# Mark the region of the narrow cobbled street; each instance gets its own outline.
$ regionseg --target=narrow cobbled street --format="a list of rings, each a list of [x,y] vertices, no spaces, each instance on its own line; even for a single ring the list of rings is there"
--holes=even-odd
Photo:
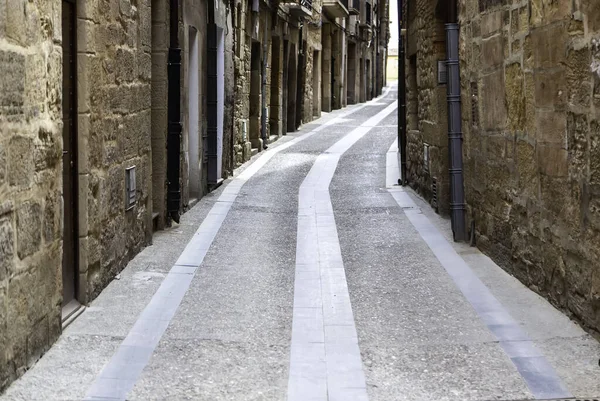
[[[139,400],[438,401],[556,399],[600,396],[599,343],[551,305],[518,282],[473,247],[451,241],[450,225],[409,189],[398,186],[397,127],[397,89],[393,85],[377,99],[330,113],[276,142],[237,171],[234,176],[183,215],[181,223],[155,235],[152,246],[146,247],[64,332],[56,344],[1,396],[0,400]]]

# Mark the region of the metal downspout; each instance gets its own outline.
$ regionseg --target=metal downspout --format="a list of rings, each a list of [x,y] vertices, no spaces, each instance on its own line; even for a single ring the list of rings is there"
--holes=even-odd
[[[170,42],[168,54],[168,123],[167,146],[167,209],[168,217],[178,223],[180,219],[181,191],[180,186],[180,176],[181,136],[182,132],[181,113],[181,50],[179,46],[179,0],[170,0],[170,25],[169,30]]]
[[[403,23],[403,0],[397,0],[398,8],[398,31],[399,35],[398,44],[398,68],[399,84],[398,91],[399,105],[398,112],[399,116],[398,133],[398,140],[401,162],[401,181],[399,184],[403,185],[403,186],[407,184],[407,155],[406,151],[407,145],[407,129],[406,106],[406,88],[405,65],[405,49],[403,41],[402,29]],[[407,15],[408,13],[408,2],[407,4]]]
[[[447,96],[448,110],[449,167],[450,179],[450,202],[452,229],[455,241],[467,241],[465,206],[465,198],[463,176],[462,137],[460,73],[459,56],[459,25],[457,21],[457,5],[456,0],[450,0],[449,22],[446,26],[446,36],[448,76]]]

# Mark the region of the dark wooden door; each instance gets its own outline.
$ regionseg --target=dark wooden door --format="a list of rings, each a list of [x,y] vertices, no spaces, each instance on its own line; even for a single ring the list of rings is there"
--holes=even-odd
[[[77,154],[76,141],[77,114],[76,109],[76,22],[75,3],[71,0],[62,0],[63,63],[63,100],[62,104],[63,112],[63,194],[64,205],[63,258],[63,306],[74,300],[76,292],[77,252],[77,181],[76,158]]]

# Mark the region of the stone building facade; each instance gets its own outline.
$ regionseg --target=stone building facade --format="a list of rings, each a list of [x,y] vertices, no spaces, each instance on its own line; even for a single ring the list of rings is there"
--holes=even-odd
[[[600,271],[597,266],[600,249],[600,226],[598,216],[600,168],[598,150],[600,128],[600,8],[594,0],[568,1],[527,0],[510,2],[490,0],[462,0],[459,5],[464,174],[468,221],[473,227],[477,245],[510,273],[563,309],[593,332],[600,332]],[[438,178],[437,201],[442,212],[449,201],[446,184],[439,185],[441,175],[448,178],[448,156],[443,97],[446,86],[437,84],[437,61],[444,54],[437,28],[444,19],[434,0],[414,0],[408,2],[407,84],[408,122],[408,178],[411,185],[432,199],[432,178]],[[424,161],[424,142],[429,144],[428,166]]]
[[[61,94],[62,52],[60,42],[61,11],[59,2],[23,2],[9,8],[0,7],[0,67],[4,75],[0,83],[0,390],[4,387],[37,359],[60,334],[60,315],[62,296],[60,283],[62,251],[61,242],[62,131]],[[45,29],[38,29],[38,21],[43,21]],[[37,18],[27,18],[34,12]]]
[[[348,11],[342,0],[323,0],[267,3],[263,0],[179,0],[177,10],[164,0],[13,0],[0,3],[0,69],[6,78],[0,80],[0,391],[32,365],[60,335],[62,328],[78,315],[152,238],[152,233],[173,223],[200,198],[221,183],[238,166],[273,141],[321,115],[321,111],[346,106],[347,98]],[[375,70],[356,79],[370,89],[360,101],[367,100],[379,93],[383,84],[376,73],[376,49],[385,45],[366,46],[361,50]],[[335,6],[344,16],[334,18],[323,11]],[[332,56],[339,61],[332,71]]]
[[[99,1],[94,4],[63,0],[43,1],[18,1],[0,10],[0,52],[3,56],[2,72],[14,75],[12,79],[2,79],[2,108],[0,112],[0,153],[4,158],[0,202],[2,206],[0,258],[0,328],[0,388],[18,376],[40,356],[60,334],[63,321],[81,305],[94,298],[106,285],[151,238],[150,129],[151,29],[149,4],[142,1],[133,4],[128,1]],[[126,197],[126,175],[136,170],[136,190]]]

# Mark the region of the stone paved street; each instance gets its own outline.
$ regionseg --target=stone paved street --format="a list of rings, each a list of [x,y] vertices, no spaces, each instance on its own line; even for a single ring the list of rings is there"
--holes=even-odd
[[[0,400],[133,400],[444,401],[466,401],[585,398],[600,397],[600,344],[561,312],[513,278],[475,248],[452,242],[449,221],[439,216],[410,189],[398,187],[397,128],[397,89],[392,85],[379,98],[329,113],[274,143],[242,167],[217,190],[206,196],[182,217],[181,223],[156,234],[153,240],[63,333],[54,346],[27,372],[7,389]]]

